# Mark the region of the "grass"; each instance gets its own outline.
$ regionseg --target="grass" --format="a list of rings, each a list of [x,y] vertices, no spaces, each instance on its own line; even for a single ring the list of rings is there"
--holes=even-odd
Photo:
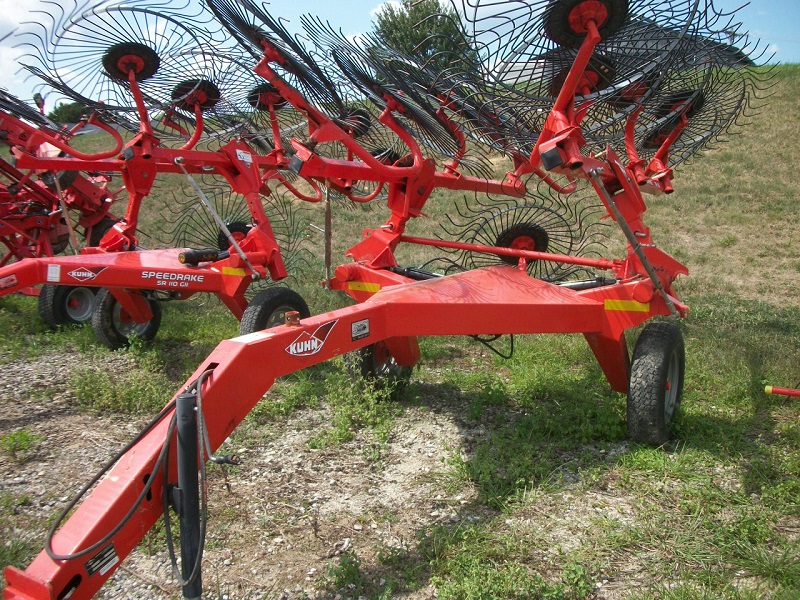
[[[278,434],[292,416],[306,408],[326,414],[308,442],[320,450],[358,446],[370,463],[380,468],[396,427],[407,411],[431,407],[456,423],[464,439],[442,459],[441,471],[424,482],[441,492],[437,506],[452,508],[456,517],[448,521],[421,518],[414,537],[395,547],[358,548],[330,561],[324,584],[333,594],[387,599],[432,585],[440,599],[537,598],[575,600],[607,595],[628,600],[797,598],[800,593],[800,402],[763,394],[763,385],[794,386],[800,378],[800,240],[791,224],[797,221],[800,184],[793,173],[794,106],[800,91],[800,66],[780,68],[774,97],[741,134],[678,171],[674,195],[648,198],[647,221],[659,245],[689,266],[693,276],[679,280],[680,293],[692,312],[680,325],[687,343],[687,371],[683,403],[675,424],[675,439],[660,449],[635,445],[626,440],[624,397],[611,391],[582,336],[518,336],[514,358],[506,361],[462,338],[422,339],[423,358],[400,401],[390,400],[384,390],[353,384],[341,363],[327,363],[279,380],[235,434],[236,444]],[[125,373],[110,372],[102,366],[111,353],[95,347],[90,330],[70,327],[51,333],[37,316],[35,300],[22,297],[0,297],[0,362],[71,351],[91,356],[93,366],[75,370],[67,385],[76,407],[88,410],[149,413],[161,407],[220,340],[237,334],[237,321],[216,302],[174,302],[165,307],[163,327],[154,343],[123,350],[131,366]],[[0,514],[0,563],[24,565],[40,545],[10,534],[25,500],[3,491]],[[334,256],[342,256],[364,227],[384,220],[382,208],[336,209]],[[346,304],[346,299],[321,289],[322,262],[312,254],[308,267],[291,282],[317,314]],[[451,195],[442,195],[426,206],[430,217],[415,223],[415,234],[432,235],[452,205]],[[2,431],[0,447],[12,456],[23,456],[37,445],[21,431]],[[321,207],[310,207],[309,220],[321,225]],[[143,229],[155,213],[143,208]],[[783,154],[776,152],[774,139],[782,140]]]
[[[0,448],[8,454],[12,459],[16,460],[20,459],[30,452],[34,451],[43,440],[43,436],[37,433],[24,429],[19,429],[0,436]]]

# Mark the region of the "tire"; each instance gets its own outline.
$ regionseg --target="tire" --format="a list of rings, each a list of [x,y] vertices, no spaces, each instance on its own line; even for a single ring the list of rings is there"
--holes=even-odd
[[[105,216],[97,223],[91,227],[87,241],[89,246],[94,247],[99,246],[101,240],[117,221],[116,219],[108,216]]]
[[[579,48],[586,36],[586,32],[573,29],[570,23],[570,14],[587,0],[552,0],[546,9],[543,18],[545,36],[560,46],[571,48]],[[603,42],[615,33],[626,23],[628,15],[628,0],[594,0],[603,5],[606,12],[606,18],[597,26]]]
[[[627,418],[629,437],[636,442],[655,445],[661,445],[669,440],[672,421],[680,405],[683,387],[685,366],[685,348],[682,334],[676,325],[668,322],[659,322],[647,324],[638,339],[634,348],[627,401]]]
[[[240,243],[253,227],[251,225],[242,221],[236,221],[226,225],[231,234],[238,244]],[[231,245],[228,240],[224,232],[221,229],[218,233],[217,243],[220,250],[227,251]]]
[[[395,391],[399,391],[406,387],[410,379],[413,367],[407,366],[399,366],[389,352],[384,342],[377,342],[345,355],[346,367],[353,378],[358,377],[375,383],[382,387],[393,387]]]
[[[92,320],[92,326],[99,341],[108,348],[114,350],[125,347],[130,343],[133,335],[142,340],[149,341],[153,339],[157,333],[160,326],[162,314],[161,305],[157,299],[145,297],[153,314],[152,318],[148,322],[138,323],[132,321],[113,295],[105,288],[101,288],[96,295]]]
[[[91,320],[94,306],[95,294],[92,288],[87,287],[56,285],[43,285],[38,300],[38,311],[41,317],[50,328],[55,329],[60,325],[71,324],[83,324]]]
[[[244,312],[240,325],[240,334],[244,335],[284,324],[286,312],[297,311],[301,319],[310,317],[310,311],[304,299],[297,293],[287,288],[277,287],[272,287],[261,291],[253,297]]]

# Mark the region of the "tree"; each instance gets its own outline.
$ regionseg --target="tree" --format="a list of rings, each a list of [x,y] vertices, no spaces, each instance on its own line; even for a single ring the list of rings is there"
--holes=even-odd
[[[85,108],[83,105],[77,102],[71,103],[65,103],[61,102],[46,116],[51,120],[57,123],[76,123],[82,118],[82,114]]]
[[[453,7],[441,4],[439,0],[401,0],[400,4],[390,2],[384,3],[377,14],[373,34],[388,46],[415,58],[419,63],[429,65],[440,71],[459,66],[465,67],[477,58],[476,51],[468,44]]]

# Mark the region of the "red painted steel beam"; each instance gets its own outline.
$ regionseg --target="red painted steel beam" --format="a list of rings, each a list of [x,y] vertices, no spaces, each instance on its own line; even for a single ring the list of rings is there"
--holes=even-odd
[[[221,292],[238,289],[243,279],[251,280],[244,269],[215,263],[211,266],[192,267],[181,264],[178,259],[181,249],[165,249],[124,252],[115,252],[45,258],[31,258],[19,261],[0,269],[0,295],[5,295],[26,287],[44,283],[77,286],[157,290],[178,292],[189,295],[199,292]]]
[[[581,265],[606,270],[613,270],[619,266],[620,261],[604,259],[594,259],[583,257],[517,249],[449,241],[415,237],[402,235],[399,241],[408,243],[469,251],[482,253],[521,258],[528,260],[546,260],[569,264]]]

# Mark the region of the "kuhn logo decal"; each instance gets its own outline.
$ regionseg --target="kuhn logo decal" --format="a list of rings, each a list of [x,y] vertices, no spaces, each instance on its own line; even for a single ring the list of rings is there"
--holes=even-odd
[[[287,353],[293,356],[310,356],[320,352],[331,331],[339,320],[323,324],[312,333],[304,332],[293,342],[285,349]]]
[[[93,268],[81,267],[77,269],[69,272],[66,274],[77,281],[87,281],[95,279],[106,267],[97,267]]]

